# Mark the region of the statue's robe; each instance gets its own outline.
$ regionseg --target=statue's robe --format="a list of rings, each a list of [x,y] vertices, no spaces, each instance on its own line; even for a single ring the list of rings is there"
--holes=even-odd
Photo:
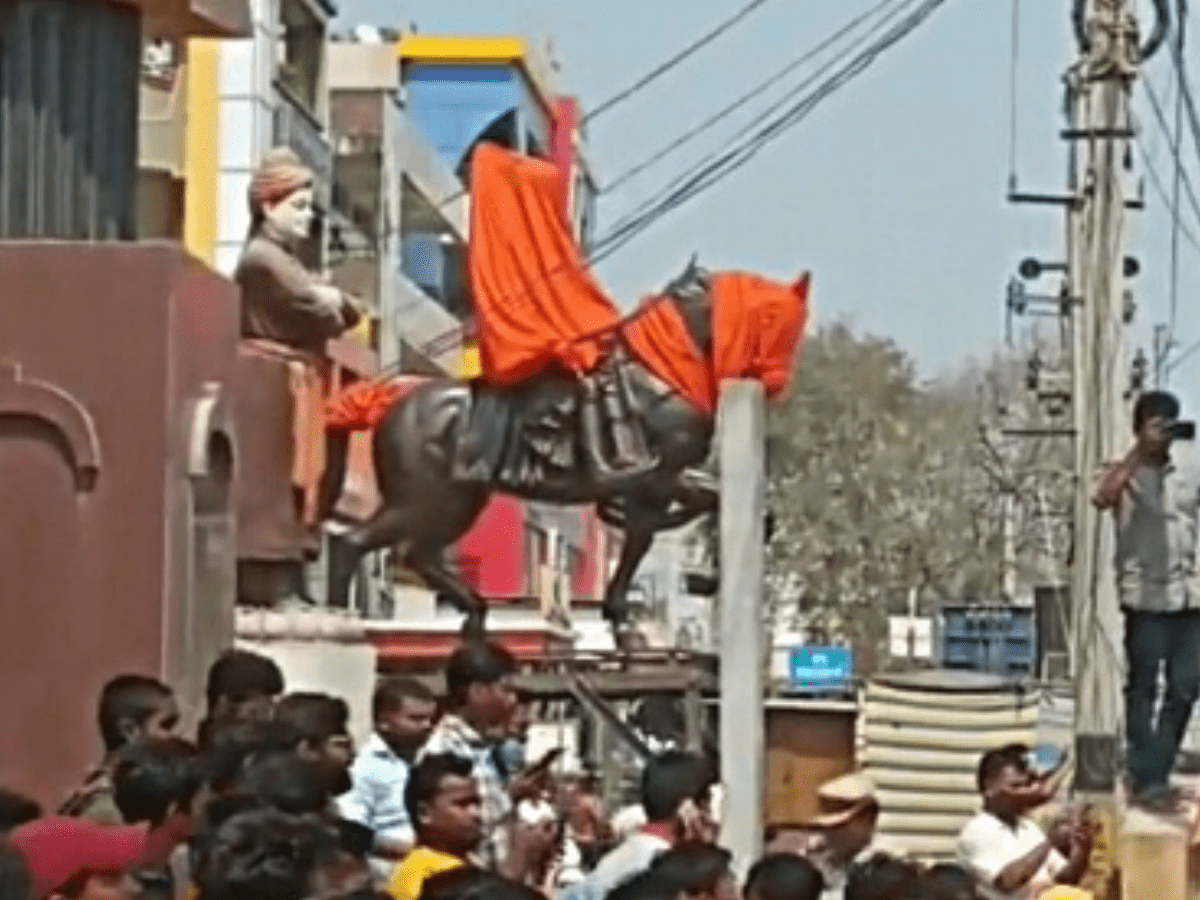
[[[264,561],[299,561],[316,550],[314,532],[317,492],[324,465],[324,408],[329,385],[329,365],[325,353],[326,342],[347,330],[344,304],[313,289],[321,282],[281,243],[262,231],[249,239],[234,276],[242,291],[242,339],[239,347],[237,382],[238,559]]]

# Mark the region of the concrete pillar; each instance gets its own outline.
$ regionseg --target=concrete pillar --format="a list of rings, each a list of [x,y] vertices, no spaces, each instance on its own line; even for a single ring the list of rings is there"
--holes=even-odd
[[[1163,816],[1156,816],[1134,809],[1126,810],[1120,829],[1118,859],[1121,881],[1121,896],[1130,900],[1141,898],[1160,900],[1188,900],[1189,829],[1185,820]]]
[[[763,389],[758,381],[742,380],[722,384],[717,433],[720,475],[720,579],[719,600],[720,646],[720,745],[725,798],[721,843],[733,853],[736,870],[742,873],[761,855],[764,823],[765,755],[763,706],[764,680],[764,629],[763,616],[765,473],[765,413]]]

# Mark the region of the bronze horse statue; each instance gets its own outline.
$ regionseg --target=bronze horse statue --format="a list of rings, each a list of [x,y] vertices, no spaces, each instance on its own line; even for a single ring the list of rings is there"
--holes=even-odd
[[[367,552],[396,547],[403,563],[465,614],[464,633],[482,634],[486,602],[460,580],[444,553],[469,530],[494,492],[565,505],[595,503],[601,520],[624,533],[619,561],[603,595],[603,612],[621,643],[629,615],[625,594],[657,531],[677,528],[718,509],[717,479],[704,468],[711,452],[714,418],[680,396],[633,356],[622,342],[619,326],[604,365],[620,373],[629,408],[655,464],[624,479],[602,481],[588,463],[580,427],[582,401],[579,379],[565,374],[543,374],[516,389],[501,389],[479,381],[445,378],[425,379],[395,401],[375,427],[372,449],[381,506],[371,518],[335,538],[330,549],[330,603],[345,606],[360,561]],[[652,302],[675,305],[693,343],[709,360],[713,346],[713,317],[709,274],[693,263]],[[455,467],[462,446],[472,441],[503,444],[485,479],[465,479]],[[344,439],[340,448],[330,444],[334,480],[340,485],[345,463]]]

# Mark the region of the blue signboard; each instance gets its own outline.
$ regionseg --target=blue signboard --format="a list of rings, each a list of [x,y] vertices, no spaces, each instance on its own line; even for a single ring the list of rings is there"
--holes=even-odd
[[[795,647],[791,651],[789,669],[792,687],[805,690],[836,691],[850,688],[853,677],[853,653],[850,647],[810,647]]]

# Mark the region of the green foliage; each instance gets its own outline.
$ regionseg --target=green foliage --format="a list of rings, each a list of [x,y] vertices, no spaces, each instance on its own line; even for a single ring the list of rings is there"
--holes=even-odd
[[[1012,360],[995,359],[986,367],[969,367],[952,378],[920,384],[911,359],[889,339],[857,334],[839,323],[809,335],[788,399],[770,411],[768,448],[769,491],[777,525],[770,549],[773,619],[784,625],[801,621],[864,646],[878,646],[885,636],[888,608],[902,608],[912,590],[925,600],[996,599],[1001,593],[1004,575],[1004,490],[1023,491],[1015,472],[1025,471],[1029,448],[998,447],[982,426],[995,416],[994,399],[981,386],[988,382],[1014,384]],[[1021,528],[1017,538],[1022,554],[1037,529]]]

